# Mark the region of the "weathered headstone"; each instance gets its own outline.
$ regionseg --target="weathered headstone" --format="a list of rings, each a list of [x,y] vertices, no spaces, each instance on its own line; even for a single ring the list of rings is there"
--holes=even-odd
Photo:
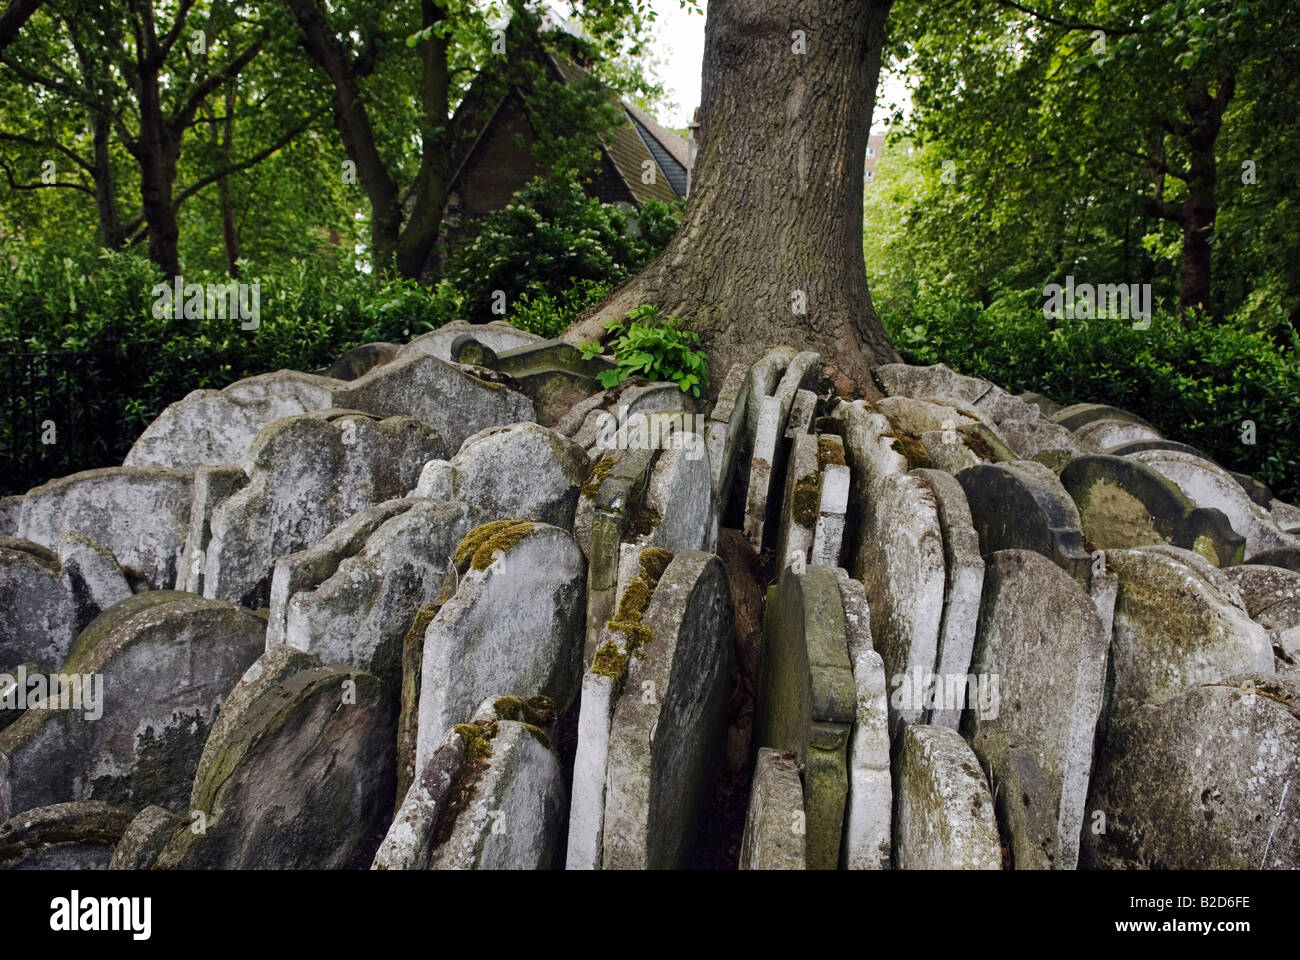
[[[1115,717],[1137,710],[1142,704],[1159,704],[1199,683],[1212,683],[1237,673],[1269,673],[1273,671],[1272,648],[1266,631],[1249,619],[1236,590],[1220,571],[1197,554],[1170,547],[1145,547],[1107,552],[1107,563],[1120,577],[1113,632],[1112,653],[1114,688],[1111,708]]]
[[[804,789],[807,824],[807,862],[809,869],[835,869],[839,863],[848,788],[847,748],[858,699],[845,633],[845,613],[835,572],[829,568],[810,566],[802,574],[786,567],[777,584],[768,589],[754,743],[796,753],[804,767]]]
[[[156,862],[159,869],[319,869],[362,868],[369,865],[391,819],[394,803],[395,705],[383,684],[373,676],[339,666],[324,666],[315,658],[281,646],[258,659],[231,693],[205,745],[189,800],[189,821],[177,829]]]
[[[1232,529],[1226,516],[1216,509],[1197,507],[1170,479],[1129,457],[1099,455],[1076,458],[1062,470],[1060,481],[1078,507],[1082,530],[1095,549],[1120,549],[1155,544],[1169,544],[1197,552],[1214,563],[1225,566],[1240,561],[1246,541]]]
[[[995,704],[970,711],[967,731],[975,751],[1000,782],[1009,763],[1008,751],[1019,746],[1030,751],[1049,786],[1055,824],[1054,842],[1049,852],[1055,869],[1075,869],[1090,774],[1095,730],[1102,704],[1109,639],[1090,596],[1071,577],[1041,554],[1021,549],[994,552],[989,558],[971,673],[982,683],[996,684]]]
[[[945,572],[943,607],[934,672],[947,683],[949,679],[966,675],[970,667],[985,572],[985,566],[969,506],[963,489],[955,479],[942,471],[921,469],[913,472],[928,488],[934,500],[942,534]],[[947,703],[941,706],[937,702],[927,715],[925,722],[958,729],[962,710],[961,704]]]
[[[583,639],[583,614],[587,571],[583,556],[569,533],[549,525],[522,522],[501,526],[476,549],[453,597],[445,603],[426,629],[421,673],[416,770],[422,769],[449,728],[471,713],[482,700],[503,690],[550,697],[564,712],[578,693]]]
[[[751,381],[748,367],[735,363],[724,380],[705,427],[705,440],[708,452],[713,493],[719,517],[725,517],[734,482],[738,455],[750,443],[745,434],[745,413]]]
[[[1107,452],[1116,446],[1142,440],[1158,440],[1163,438],[1152,428],[1129,420],[1113,419],[1103,419],[1088,422],[1073,432],[1073,436],[1081,449],[1095,453]]]
[[[54,550],[62,534],[73,529],[107,546],[122,566],[138,569],[153,589],[168,589],[175,583],[189,519],[193,476],[192,472],[154,467],[121,467],[90,470],[59,478],[30,490],[23,499],[18,536]]]
[[[1292,678],[1247,673],[1194,687],[1154,707],[1145,707],[1112,728],[1095,774],[1088,808],[1105,814],[1105,830],[1085,833],[1094,865],[1106,868],[1244,870],[1300,868],[1300,819],[1295,815],[1296,790],[1300,780],[1300,685]]]
[[[47,694],[0,734],[0,816],[63,801],[94,799],[140,807],[152,803],[174,809],[182,808],[202,748],[221,701],[263,649],[265,621],[239,606],[170,591],[151,591],[128,598],[101,615],[83,631],[59,673],[42,684]]]
[[[262,429],[276,420],[309,412],[309,408],[294,396],[276,395],[241,398],[222,391],[197,390],[168,406],[141,434],[122,463],[129,467],[164,467],[188,470],[219,464],[242,464],[253,442]]]
[[[424,462],[446,455],[446,441],[428,425],[402,416],[377,422],[369,416],[322,413],[283,419],[262,431],[250,452],[252,467],[249,483],[214,508],[210,520],[211,539],[206,550],[203,584],[203,595],[259,607],[267,602],[275,559],[308,547],[359,510],[403,495],[414,486]]]
[[[900,753],[894,847],[895,865],[900,869],[925,870],[995,870],[1001,867],[1000,845],[994,821],[994,804],[983,774],[969,745],[953,729],[912,723],[903,730]]]
[[[543,343],[544,338],[515,326],[505,321],[494,321],[484,324],[476,324],[462,319],[445,324],[437,329],[418,336],[399,348],[398,359],[417,354],[429,355],[448,362],[454,361],[451,351],[452,344],[461,336],[469,335],[498,354],[508,350]]]
[[[732,614],[725,568],[717,557],[699,551],[678,554],[662,573],[639,624],[644,630],[638,656],[629,657],[623,693],[615,703],[609,737],[602,850],[603,869],[661,869],[683,866],[710,791],[710,779],[719,764],[725,735]]]
[[[755,762],[753,779],[740,856],[740,870],[800,870],[806,868],[803,791],[799,775],[797,757],[792,753],[783,753],[771,748],[760,748]]]
[[[115,847],[132,819],[133,813],[130,809],[110,805],[100,801],[73,801],[29,810],[0,824],[0,870],[102,870],[108,866]]]
[[[479,379],[460,367],[425,354],[416,353],[393,361],[334,391],[331,406],[337,409],[358,410],[381,418],[410,417],[432,426],[452,450],[456,449],[469,437],[488,427],[535,419],[533,403],[522,394],[502,384]]]

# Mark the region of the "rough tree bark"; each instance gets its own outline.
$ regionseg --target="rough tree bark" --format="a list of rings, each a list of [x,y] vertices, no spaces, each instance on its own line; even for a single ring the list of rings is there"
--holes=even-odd
[[[862,248],[864,164],[890,0],[805,0],[795,6],[782,0],[712,0],[708,6],[703,73],[700,147],[682,228],[657,260],[613,291],[606,303],[582,316],[564,335],[571,342],[600,338],[602,323],[642,303],[654,303],[699,333],[708,352],[714,392],[732,363],[751,362],[777,342],[822,353],[825,372],[843,396],[873,395],[870,366],[899,359],[870,302]]]

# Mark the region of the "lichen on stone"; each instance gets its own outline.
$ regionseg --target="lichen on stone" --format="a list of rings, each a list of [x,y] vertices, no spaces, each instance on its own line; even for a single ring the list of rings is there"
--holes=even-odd
[[[805,476],[796,481],[792,496],[792,514],[796,522],[807,529],[815,525],[820,511],[822,480],[821,472],[816,472]]]
[[[473,555],[471,562],[472,570],[485,570],[493,561],[497,552],[507,552],[534,529],[534,523],[527,521],[517,521],[496,531],[485,541]]]
[[[619,460],[618,454],[614,452],[607,452],[597,461],[580,490],[581,496],[588,499],[594,499],[602,484]]]
[[[830,465],[847,466],[843,451],[842,443],[836,441],[829,436],[819,436],[817,457],[819,465],[823,467]]]
[[[493,707],[499,719],[504,719],[543,727],[554,721],[556,712],[554,701],[548,697],[540,695],[528,698],[514,696],[502,696],[493,701]]]
[[[891,432],[883,435],[893,441],[892,449],[906,458],[910,468],[933,468],[933,463],[926,448],[915,438],[901,432]],[[967,446],[978,454],[983,455],[971,445],[968,438]],[[992,450],[985,445],[988,452],[988,459],[992,458]]]
[[[458,569],[463,569],[469,562],[482,545],[494,535],[520,520],[516,518],[506,518],[479,525],[471,530],[463,539],[457,548],[452,561]]]
[[[616,681],[621,681],[625,674],[629,655],[625,652],[612,639],[606,641],[594,652],[590,672],[606,676]]]
[[[662,518],[658,512],[648,507],[639,508],[629,523],[628,535],[633,538],[649,537],[661,522]]]

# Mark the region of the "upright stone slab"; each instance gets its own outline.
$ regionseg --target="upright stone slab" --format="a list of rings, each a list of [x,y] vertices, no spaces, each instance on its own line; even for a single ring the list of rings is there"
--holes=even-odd
[[[640,621],[644,631],[640,654],[629,659],[624,691],[615,705],[609,738],[602,854],[603,869],[669,869],[683,866],[711,791],[711,779],[720,761],[725,736],[732,615],[726,571],[718,557],[699,552],[678,553],[662,574]]]
[[[0,870],[102,870],[108,866],[116,846],[133,817],[131,810],[97,801],[78,801],[56,804],[25,812],[0,824]]]
[[[1084,547],[1078,510],[1055,475],[1047,468],[1031,461],[1017,461],[1009,464],[987,464],[965,469],[956,477],[966,494],[974,525],[984,555],[1006,549],[1027,549],[1040,553],[1052,560],[1082,585],[1087,585],[1092,559]]]
[[[199,756],[221,701],[263,649],[265,621],[236,605],[169,591],[152,591],[131,597],[104,613],[82,632],[61,671],[60,694],[30,708],[0,735],[0,816],[54,803],[91,799],[140,807],[151,803],[182,811]]]
[[[629,449],[622,455],[599,482],[594,498],[589,545],[586,624],[583,664],[589,664],[596,650],[601,627],[613,614],[620,554],[620,546],[632,526],[643,513],[645,493],[653,460],[653,450]]]
[[[543,695],[550,697],[562,713],[579,692],[586,576],[586,563],[571,535],[555,527],[524,522],[504,526],[477,548],[454,596],[443,605],[426,630],[421,675],[416,770],[423,768],[449,728],[470,714],[483,699],[508,689],[524,696]]]
[[[189,519],[193,476],[192,472],[153,467],[121,467],[90,470],[53,480],[29,491],[23,499],[18,536],[54,550],[62,534],[73,529],[107,546],[122,566],[140,570],[152,589],[167,589],[175,583]]]
[[[482,759],[483,769],[475,769],[472,784],[460,784],[462,790],[473,790],[463,808],[456,810],[451,824],[440,823],[438,831],[447,833],[446,839],[434,846],[430,858],[429,869],[496,870],[544,870],[552,866],[567,800],[564,778],[559,759],[547,735],[535,726],[501,718],[488,725],[487,756]],[[452,812],[443,816],[452,820]]]
[[[193,830],[194,815],[174,833],[155,865],[162,869],[316,869],[363,868],[369,865],[390,821],[394,805],[395,706],[383,685],[373,676],[339,666],[322,666],[317,659],[282,646],[258,659],[230,695],[206,743],[193,784],[188,810],[202,813],[203,832]]]
[[[844,549],[844,538],[851,487],[851,472],[848,466],[842,441],[837,435],[827,434],[817,436],[819,466],[821,479],[818,514],[809,561],[818,565],[839,567]]]
[[[942,533],[945,571],[943,607],[935,666],[936,675],[945,679],[945,684],[969,672],[985,574],[985,565],[964,490],[955,479],[942,471],[921,469],[912,472],[925,483],[934,499]],[[925,722],[957,729],[963,708],[957,703],[936,704],[927,715]]]
[[[522,394],[502,384],[479,379],[460,367],[425,354],[416,354],[397,359],[334,391],[331,406],[337,409],[359,410],[381,418],[410,417],[432,426],[452,449],[456,449],[469,437],[488,427],[535,419],[533,404]]]
[[[482,356],[476,340],[471,342],[471,351],[468,355],[463,346],[454,350],[455,358],[460,362],[478,363],[508,376],[511,386],[531,401],[538,421],[548,426],[556,425],[574,405],[602,390],[598,375],[613,369],[613,363],[603,356],[585,358],[575,346],[562,340],[556,339],[493,352],[490,356]]]
[[[804,433],[793,437],[780,507],[777,561],[780,566],[788,565],[795,554],[805,563],[810,557],[820,511],[822,479],[817,457],[817,437]]]
[[[478,522],[488,522],[504,517],[517,517],[571,529],[580,488],[586,481],[592,465],[580,446],[561,434],[535,423],[519,423],[506,426],[489,428],[467,439],[451,461],[451,488],[447,496],[416,491],[420,495],[459,500],[467,504]]]
[[[260,434],[249,454],[253,464],[249,483],[212,510],[210,526],[212,536],[206,552],[203,595],[256,607],[267,604],[275,559],[308,547],[359,510],[403,495],[414,486],[424,462],[446,455],[446,440],[426,424],[401,416],[377,422],[363,414],[335,416],[327,413],[278,420]]]
[[[864,588],[841,569],[836,569],[836,576],[844,611],[848,650],[856,691],[855,717],[847,754],[849,789],[842,847],[842,864],[849,869],[888,869],[891,861],[893,797],[886,678],[883,660],[871,645],[868,604]]]
[[[298,649],[319,656],[323,662],[350,665],[374,675],[396,692],[401,682],[402,643],[408,627],[422,606],[435,599],[457,546],[473,526],[468,507],[460,502],[420,501],[382,524],[368,538],[358,554],[342,560],[330,576],[313,589],[298,592],[288,599],[284,642]]]
[[[1107,562],[1120,578],[1112,645],[1114,684],[1111,708],[1115,717],[1137,710],[1142,704],[1160,704],[1197,684],[1212,683],[1238,673],[1271,673],[1274,667],[1272,649],[1267,632],[1248,617],[1237,592],[1219,570],[1196,554],[1170,547],[1147,547],[1107,552]]]
[[[296,397],[289,395],[274,395],[243,398],[217,390],[197,390],[168,406],[145,430],[136,441],[123,462],[124,466],[159,467],[194,470],[201,466],[243,463],[258,432],[276,420],[309,412],[309,408]]]
[[[235,399],[244,400],[277,396],[287,396],[295,398],[309,411],[321,410],[330,406],[333,393],[343,385],[342,381],[316,374],[287,369],[258,375],[240,380],[225,387],[221,392]]]
[[[993,813],[993,801],[978,762],[969,745],[956,732],[945,727],[914,724],[903,729],[900,753],[894,849],[896,867],[907,870],[996,870],[1001,868],[1000,846]]]
[[[220,504],[247,484],[249,477],[242,468],[230,465],[220,465],[211,467],[200,467],[195,471],[192,497],[182,556],[175,582],[175,589],[202,595],[204,591],[203,583],[206,572],[206,555],[212,539],[211,520],[213,513]]]
[[[1093,421],[1117,419],[1128,421],[1148,428],[1155,434],[1154,427],[1142,418],[1128,411],[1108,405],[1089,403],[1079,403],[1067,406],[1050,417],[1052,421],[1072,431],[1077,430]]]
[[[1060,474],[1061,482],[1079,508],[1083,532],[1097,549],[1121,549],[1162,543],[1193,550],[1220,566],[1240,562],[1246,541],[1231,528],[1226,516],[1216,509],[1197,507],[1170,479],[1132,458],[1104,455],[1075,458]]]
[[[974,750],[998,782],[1011,777],[1008,753],[1014,747],[1030,750],[1050,789],[1049,796],[1055,827],[1050,855],[1055,869],[1074,869],[1077,865],[1079,835],[1083,825],[1095,730],[1102,704],[1109,639],[1090,596],[1062,570],[1038,552],[1009,549],[990,555],[971,673],[998,685],[995,708],[971,710],[967,730]]]
[[[890,474],[873,485],[869,494],[872,506],[863,523],[863,546],[853,573],[864,584],[869,602],[873,643],[882,656],[891,690],[907,677],[910,690],[913,677],[919,673],[921,687],[929,683],[938,661],[940,630],[943,618],[946,574],[943,537],[935,498],[922,479],[905,474]],[[922,722],[928,708],[914,696],[890,697],[891,728],[896,732],[898,723]]]
[[[803,793],[796,755],[768,748],[759,748],[756,760],[740,856],[740,870],[801,870],[806,868]]]
[[[305,549],[277,558],[272,576],[267,634],[267,649],[284,644],[290,600],[298,594],[311,591],[332,577],[344,560],[362,552],[370,536],[383,524],[421,502],[414,498],[396,498],[362,509],[334,528],[328,534]]]
[[[451,363],[454,359],[451,351],[452,346],[460,337],[468,335],[498,354],[517,348],[535,345],[545,342],[543,337],[524,330],[505,321],[494,321],[484,324],[477,324],[462,320],[455,320],[427,333],[418,336],[399,348],[397,353],[398,359],[420,354],[432,356]]]
[[[401,348],[396,344],[385,342],[371,342],[356,347],[344,352],[329,366],[321,371],[321,375],[343,381],[350,382],[378,367],[395,359]]]
[[[804,765],[804,790],[807,821],[807,861],[809,869],[835,869],[839,863],[848,789],[847,744],[856,712],[857,690],[848,656],[844,609],[835,574],[830,568],[812,566],[800,574],[787,567],[776,585],[768,589],[754,743],[796,753]]]
[[[1197,506],[1222,510],[1235,530],[1246,539],[1245,556],[1248,560],[1261,553],[1284,547],[1300,547],[1300,539],[1281,531],[1265,509],[1255,504],[1231,474],[1204,458],[1176,451],[1162,450],[1149,450],[1131,454],[1130,458],[1159,472],[1176,484]]]
[[[1103,419],[1089,422],[1073,432],[1074,438],[1081,449],[1094,453],[1106,452],[1115,447],[1137,441],[1163,439],[1157,431],[1145,425],[1128,420],[1114,419]]]
[[[988,381],[958,374],[942,363],[929,366],[917,366],[899,363],[876,366],[872,372],[876,381],[887,396],[928,397],[943,397],[952,399],[968,405],[973,404],[991,388],[992,384]]]
[[[57,554],[30,541],[0,536],[0,671],[32,662],[51,667],[64,662],[77,635],[97,614],[132,594],[130,584],[107,547],[72,530],[59,537]]]
[[[644,503],[645,513],[642,525],[634,522],[629,531],[631,540],[639,546],[652,546],[675,552],[690,550],[714,551],[717,540],[717,520],[707,457],[704,453],[702,438],[692,433],[693,441],[658,451],[648,479]]]
[[[710,413],[706,426],[705,441],[708,452],[713,493],[719,517],[725,517],[730,502],[737,460],[741,450],[752,442],[745,435],[745,414],[751,381],[748,368],[742,364],[734,364],[724,380],[717,399]]]
[[[1225,569],[1223,573],[1241,593],[1248,616],[1269,631],[1274,651],[1275,669],[1280,673],[1300,674],[1300,574],[1280,567],[1257,565],[1244,565]]]
[[[1095,774],[1088,808],[1106,814],[1105,833],[1086,832],[1092,863],[1103,868],[1245,870],[1300,868],[1300,821],[1292,806],[1300,776],[1300,687],[1293,678],[1250,673],[1191,688],[1157,706],[1143,708],[1112,729]]]

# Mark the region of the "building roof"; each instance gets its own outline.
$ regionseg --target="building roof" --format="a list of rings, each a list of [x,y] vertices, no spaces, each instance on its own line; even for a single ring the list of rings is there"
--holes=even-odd
[[[633,104],[619,100],[626,122],[618,125],[601,138],[605,152],[631,195],[639,206],[652,198],[668,204],[686,195],[687,143]],[[458,108],[451,122],[453,189],[474,152],[473,148],[489,127],[510,92],[495,97],[488,93],[486,84],[476,81]],[[557,78],[567,84],[574,84],[588,72],[584,68],[550,51],[545,51],[545,58]],[[646,161],[651,161],[656,174],[652,184],[643,183],[642,176]]]

